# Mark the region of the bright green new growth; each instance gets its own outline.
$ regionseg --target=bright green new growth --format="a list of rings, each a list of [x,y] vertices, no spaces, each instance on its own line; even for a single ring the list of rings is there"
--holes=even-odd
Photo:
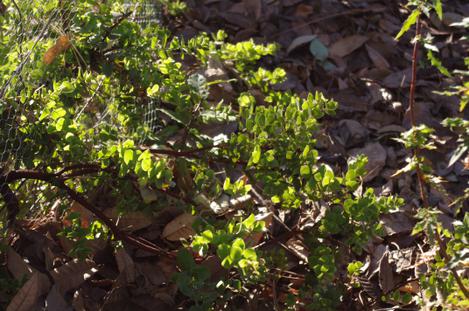
[[[257,219],[261,208],[269,208],[269,212],[283,209],[292,213],[299,210],[316,215],[299,228],[310,251],[302,264],[308,281],[300,289],[309,310],[335,310],[342,294],[344,281],[336,262],[344,248],[359,254],[370,238],[381,232],[380,215],[402,205],[402,200],[392,197],[377,197],[372,189],[363,188],[366,159],[361,156],[350,160],[344,174],[319,159],[314,140],[322,117],[334,114],[337,103],[318,92],[302,97],[291,92],[275,91],[273,87],[285,80],[285,71],[279,68],[270,70],[261,66],[263,58],[275,54],[276,44],[263,45],[250,41],[233,44],[224,42],[226,35],[221,31],[212,35],[202,34],[188,41],[171,36],[167,30],[153,24],[142,30],[136,23],[124,19],[117,24],[114,16],[124,13],[121,1],[96,8],[94,1],[78,1],[68,30],[74,47],[59,56],[49,66],[43,63],[43,55],[53,44],[53,40],[40,41],[31,59],[35,69],[19,96],[12,91],[6,94],[6,101],[28,105],[28,114],[21,115],[20,128],[28,150],[17,165],[24,168],[52,172],[77,163],[96,163],[103,169],[95,176],[70,179],[67,184],[81,194],[86,195],[105,187],[121,213],[137,210],[155,213],[171,203],[192,211],[202,220],[194,228],[197,233],[179,253],[178,262],[181,270],[174,279],[181,293],[192,299],[193,310],[205,310],[218,304],[223,305],[235,294],[246,295],[249,284],[261,283],[271,269],[284,269],[285,259],[279,253],[249,244],[254,234],[268,235],[269,224]],[[56,191],[51,185],[29,181],[24,185],[23,206],[27,210],[39,205],[48,210],[52,198],[61,197],[63,210],[67,210],[67,194]],[[249,194],[254,196],[253,187],[259,187],[259,198],[236,208],[234,219],[227,220],[196,199],[205,198],[211,203],[225,194],[235,198]],[[99,223],[83,229],[77,214],[69,214],[71,224],[62,234],[77,241],[73,254],[84,258],[88,251],[82,241],[107,232]],[[231,276],[213,281],[207,269],[194,261],[197,256],[215,256]],[[210,90],[215,85],[231,85],[234,98],[211,98]],[[235,123],[236,130],[213,137],[203,130],[208,127]],[[213,64],[219,64],[227,76],[213,82],[203,74]],[[146,187],[159,195],[155,203],[146,201],[138,190]],[[2,76],[17,64],[12,50],[1,70]],[[218,178],[213,163],[223,164],[224,178]],[[149,123],[143,120],[148,108],[157,116]],[[36,203],[27,198],[28,192],[42,195]],[[242,173],[242,180],[230,180],[230,172]],[[36,1],[21,3],[32,8],[41,5]],[[352,275],[359,265],[355,264],[349,269]],[[38,81],[50,81],[42,86]]]

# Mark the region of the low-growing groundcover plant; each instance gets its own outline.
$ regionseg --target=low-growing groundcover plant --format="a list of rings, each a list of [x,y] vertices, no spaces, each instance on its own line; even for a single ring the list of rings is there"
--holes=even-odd
[[[5,31],[0,52],[5,61],[0,68],[3,85],[22,61],[17,56],[24,50],[32,49],[28,62],[31,70],[22,76],[22,89],[10,88],[4,93],[0,114],[7,115],[13,110],[21,112],[16,120],[21,143],[21,157],[13,155],[2,166],[0,183],[3,199],[3,227],[22,233],[20,219],[58,207],[64,226],[58,235],[75,241],[69,256],[83,259],[95,256],[87,241],[104,237],[115,247],[137,248],[153,255],[172,258],[179,267],[172,280],[177,286],[182,308],[191,310],[238,309],[255,298],[273,309],[336,310],[345,300],[351,277],[358,274],[362,264],[357,261],[369,240],[381,233],[380,215],[400,207],[403,200],[391,196],[379,197],[362,183],[367,159],[362,156],[349,159],[346,167],[333,167],[322,160],[315,148],[315,135],[321,128],[321,118],[334,114],[338,104],[318,92],[301,97],[293,92],[277,91],[275,86],[285,80],[285,71],[269,64],[278,47],[274,44],[257,44],[252,40],[234,44],[227,42],[225,33],[201,34],[189,40],[172,36],[164,27],[153,24],[144,25],[133,22],[121,1],[50,1],[46,6],[38,1],[27,1],[16,4],[23,13],[28,12],[32,20],[51,15],[58,6],[68,16],[50,23],[50,36],[36,40],[34,27],[24,34],[19,47]],[[177,207],[191,229],[181,232],[170,247],[163,247],[159,240],[150,241],[122,230],[102,211],[103,205],[112,206],[123,216],[137,210],[153,216],[171,205]],[[293,255],[299,263],[301,278],[291,287],[288,264]],[[280,245],[295,237],[305,250],[294,255]],[[75,202],[96,217],[86,226],[80,213],[69,211]],[[14,29],[14,9],[1,17],[2,29]],[[290,287],[286,297],[275,297],[275,286]],[[462,244],[454,240],[456,250]]]

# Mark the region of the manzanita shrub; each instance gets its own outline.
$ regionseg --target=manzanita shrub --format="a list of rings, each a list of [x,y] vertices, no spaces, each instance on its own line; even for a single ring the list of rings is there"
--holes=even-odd
[[[107,204],[114,204],[122,214],[137,210],[155,214],[172,203],[196,217],[193,226],[195,234],[184,241],[177,256],[179,271],[174,278],[181,294],[187,296],[192,310],[205,310],[230,306],[241,298],[248,300],[255,294],[262,296],[262,288],[281,277],[278,271],[288,270],[287,255],[271,236],[302,236],[305,250],[300,265],[305,277],[298,291],[293,291],[283,302],[283,309],[300,307],[312,310],[334,310],[341,302],[348,276],[341,272],[370,239],[381,232],[380,215],[401,206],[402,201],[394,197],[377,197],[372,189],[364,187],[362,179],[367,161],[363,156],[349,159],[345,172],[322,162],[315,147],[315,135],[321,127],[320,119],[333,114],[338,104],[318,93],[301,96],[290,91],[278,91],[276,86],[286,79],[285,70],[270,65],[277,49],[276,44],[257,44],[252,40],[233,44],[226,41],[226,33],[201,34],[189,40],[173,36],[163,27],[153,24],[143,26],[126,17],[122,1],[75,1],[67,20],[51,26],[52,38],[37,41],[33,35],[19,47],[6,35],[2,37],[1,53],[5,61],[0,68],[2,84],[18,65],[18,50],[34,48],[30,58],[31,71],[22,78],[23,88],[18,92],[12,87],[3,98],[14,107],[28,107],[17,120],[24,150],[9,170],[26,169],[65,176],[65,185],[96,204],[96,190],[106,191]],[[9,184],[20,199],[21,209],[18,217],[27,216],[31,211],[48,210],[57,201],[69,224],[61,234],[77,242],[72,255],[85,258],[89,251],[81,241],[105,235],[118,240],[99,220],[84,228],[77,213],[68,213],[72,198],[53,179],[14,181]],[[17,5],[33,16],[44,16],[67,1],[23,1]],[[46,61],[44,55],[66,35],[71,46]],[[213,257],[225,272],[215,279],[208,268],[200,262]],[[16,27],[6,15],[1,17],[1,28]],[[360,263],[350,262],[349,270],[352,275],[360,268]],[[63,170],[81,166],[81,172],[65,175]],[[289,227],[286,223],[301,216],[295,227]],[[150,200],[144,193],[157,195],[157,200]],[[92,165],[92,175],[87,175],[86,165]],[[8,106],[2,106],[0,113],[7,113]]]

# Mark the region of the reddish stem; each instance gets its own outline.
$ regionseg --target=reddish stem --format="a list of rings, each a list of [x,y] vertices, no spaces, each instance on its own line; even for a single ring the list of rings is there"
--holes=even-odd
[[[415,92],[417,76],[417,70],[418,52],[421,27],[420,19],[417,16],[416,27],[415,40],[413,48],[412,61],[412,75],[410,87],[409,104],[410,115],[412,127],[416,127],[415,110]],[[417,163],[416,172],[419,184],[420,197],[424,208],[429,208],[429,203],[425,191],[425,179],[418,159],[420,150],[417,148],[412,152],[417,159]],[[469,298],[469,290],[464,285],[455,268],[450,268],[456,282],[466,298]],[[446,251],[446,247],[439,233],[436,231],[436,238],[441,254],[448,265],[450,259]]]
[[[415,92],[417,77],[418,50],[419,46],[419,42],[421,30],[421,25],[420,20],[421,19],[417,18],[416,25],[416,30],[413,49],[412,58],[412,74],[409,93],[409,106],[410,116],[412,127],[416,127],[415,108]],[[424,206],[428,206],[428,200],[426,196],[425,189],[425,179],[419,163],[417,165],[416,172],[418,180],[419,185],[419,189],[421,200]],[[418,159],[420,151],[418,148],[413,151],[414,156]]]

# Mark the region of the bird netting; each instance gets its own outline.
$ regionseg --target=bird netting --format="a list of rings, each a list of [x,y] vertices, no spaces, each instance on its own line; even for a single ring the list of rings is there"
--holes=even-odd
[[[27,149],[24,145],[25,137],[21,129],[28,121],[28,114],[39,113],[32,110],[31,99],[24,96],[24,89],[31,86],[37,89],[50,85],[51,81],[37,76],[36,71],[37,67],[42,65],[40,59],[47,63],[48,53],[53,55],[54,51],[50,50],[45,53],[38,47],[40,42],[49,40],[56,43],[54,47],[60,48],[60,39],[64,38],[74,24],[76,0],[62,1],[51,1],[46,4],[39,4],[35,1],[15,1],[5,1],[0,14],[4,24],[10,27],[3,27],[1,36],[2,44],[10,48],[1,50],[0,58],[2,62],[0,69],[0,171],[20,165],[20,160]],[[123,8],[129,13],[129,18],[144,27],[159,20],[159,4],[155,1],[124,1]],[[150,111],[145,113],[144,122],[151,122]]]
[[[78,21],[76,13],[77,0],[64,0],[46,1],[43,5],[38,1],[0,1],[0,43],[4,48],[0,49],[0,176],[6,176],[10,170],[22,167],[24,155],[28,155],[28,141],[34,140],[34,134],[24,130],[30,120],[41,114],[30,95],[44,88],[50,88],[53,84],[53,77],[41,75],[40,69],[54,61],[55,57],[69,47],[76,55],[81,66],[85,68],[90,67],[74,49],[69,34]],[[157,1],[141,0],[127,0],[119,2],[122,8],[120,14],[144,27],[159,20],[159,5]],[[152,113],[145,110],[142,116],[142,122],[150,122],[151,118],[147,117]],[[79,118],[82,113],[86,113],[85,103],[82,109],[78,109],[75,117]],[[100,116],[100,120],[106,119],[107,111]],[[0,188],[5,187],[0,178]],[[53,45],[48,49],[44,47]]]
[[[5,9],[2,14],[3,24],[9,27],[2,27],[2,45],[10,47],[1,51],[2,64],[0,71],[0,165],[4,170],[17,164],[25,150],[23,145],[24,139],[21,129],[22,124],[27,123],[28,108],[30,99],[25,97],[23,90],[27,87],[41,87],[41,81],[35,81],[33,60],[36,56],[36,48],[39,42],[48,38],[53,38],[59,30],[63,30],[69,22],[73,13],[70,5],[64,4],[51,9],[47,6],[39,7],[31,6],[29,1],[16,2],[12,1],[5,3]]]

